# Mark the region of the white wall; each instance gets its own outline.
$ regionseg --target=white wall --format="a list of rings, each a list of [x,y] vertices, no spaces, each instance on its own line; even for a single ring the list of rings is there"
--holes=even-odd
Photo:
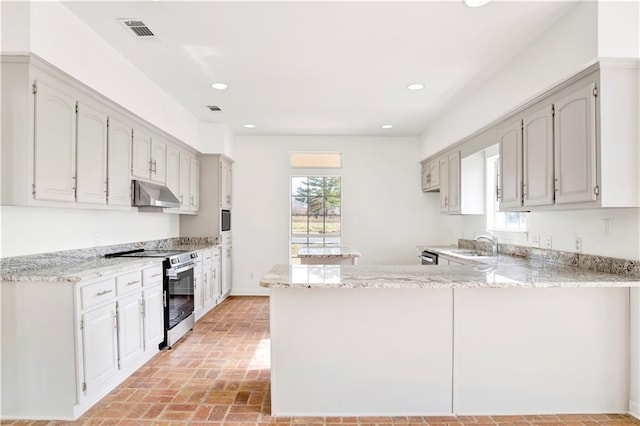
[[[635,58],[640,57],[640,3],[637,1],[600,1],[598,4],[598,56],[603,57]]]
[[[597,2],[578,2],[540,37],[535,40],[483,85],[460,101],[446,108],[432,123],[421,136],[421,158],[427,157],[468,136],[541,91],[574,72],[597,56]]]
[[[0,257],[8,257],[108,245],[177,237],[179,236],[179,220],[178,215],[159,213],[140,213],[136,211],[118,211],[2,206],[1,211],[1,244]]]
[[[342,151],[343,168],[335,173],[342,176],[342,202],[343,244],[361,252],[360,264],[414,264],[418,262],[416,245],[431,241],[436,229],[434,222],[436,215],[429,213],[428,200],[437,200],[437,194],[423,194],[420,189],[420,164],[416,161],[419,142],[417,138],[357,137],[245,137],[236,137],[234,149],[233,182],[233,294],[267,294],[265,290],[259,287],[259,279],[275,264],[289,264],[290,179],[292,172],[289,166],[289,152],[294,151]]]

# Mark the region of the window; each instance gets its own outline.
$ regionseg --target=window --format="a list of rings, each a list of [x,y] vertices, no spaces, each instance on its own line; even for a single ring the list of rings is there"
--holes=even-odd
[[[486,203],[487,207],[486,211],[487,227],[488,230],[519,232],[523,232],[527,230],[526,222],[527,214],[520,212],[500,212],[496,193],[499,180],[499,156],[495,155],[487,158],[486,178],[487,180],[487,198]]]
[[[303,247],[336,247],[341,245],[341,178],[334,176],[293,176],[291,180],[291,234],[290,243],[292,264],[299,264],[300,262],[297,256],[298,250]]]

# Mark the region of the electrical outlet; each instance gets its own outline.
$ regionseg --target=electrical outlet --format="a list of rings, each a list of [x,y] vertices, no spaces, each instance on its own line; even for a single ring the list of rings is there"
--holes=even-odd
[[[552,248],[552,237],[547,235],[545,243],[545,248],[550,249]]]
[[[582,243],[581,238],[577,237],[575,239],[575,252],[577,253],[581,253],[582,249]]]
[[[540,247],[540,235],[538,234],[534,236],[532,240],[532,246],[536,247]]]

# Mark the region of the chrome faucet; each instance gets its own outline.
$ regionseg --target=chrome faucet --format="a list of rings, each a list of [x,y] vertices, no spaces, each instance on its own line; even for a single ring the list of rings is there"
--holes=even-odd
[[[486,240],[491,243],[492,247],[492,254],[495,258],[496,257],[498,253],[498,243],[497,238],[495,235],[491,234],[492,235],[481,235],[474,237],[474,241]]]

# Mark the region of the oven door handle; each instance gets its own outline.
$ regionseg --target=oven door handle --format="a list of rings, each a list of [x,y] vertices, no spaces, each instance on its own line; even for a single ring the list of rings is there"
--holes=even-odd
[[[430,257],[420,256],[419,256],[421,260],[425,261],[429,263],[434,263],[434,259]]]
[[[181,268],[173,268],[167,269],[166,275],[170,277],[175,277],[180,273],[187,271],[191,269],[194,269],[195,265],[195,262],[189,262],[179,267]]]

